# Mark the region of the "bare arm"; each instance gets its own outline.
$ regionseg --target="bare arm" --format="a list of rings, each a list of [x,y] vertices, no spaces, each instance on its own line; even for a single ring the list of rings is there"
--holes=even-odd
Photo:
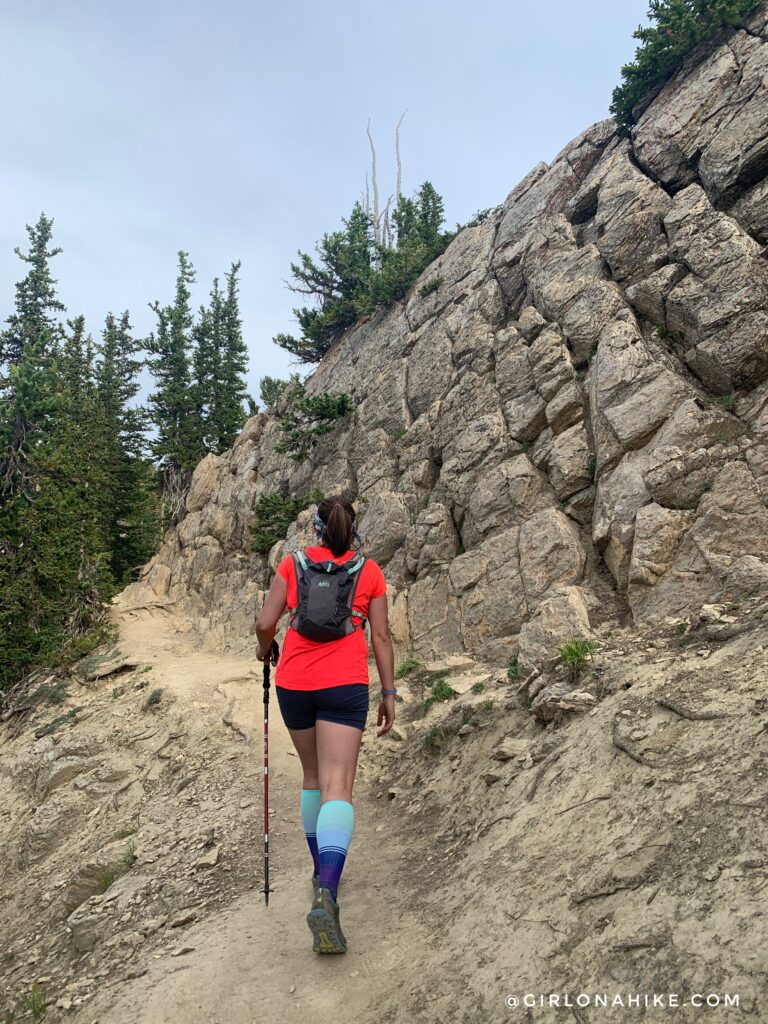
[[[269,652],[276,632],[277,624],[287,605],[287,581],[280,575],[275,575],[273,582],[256,623],[256,632],[258,644],[257,659],[262,661]]]
[[[382,689],[392,689],[394,685],[394,653],[391,634],[388,622],[387,598],[385,594],[370,600],[368,616],[371,632],[371,641]],[[377,726],[384,726],[377,731],[377,736],[385,735],[391,729],[395,719],[394,695],[382,696],[378,711]]]

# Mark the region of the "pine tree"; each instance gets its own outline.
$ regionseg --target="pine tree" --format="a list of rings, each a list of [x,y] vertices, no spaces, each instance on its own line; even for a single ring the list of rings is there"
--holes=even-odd
[[[192,331],[194,345],[193,360],[193,385],[195,428],[201,455],[218,449],[218,430],[215,421],[219,400],[221,365],[224,328],[224,301],[218,278],[214,278],[208,307],[201,306]]]
[[[20,360],[22,353],[30,342],[41,342],[45,337],[53,348],[61,335],[61,326],[54,314],[64,311],[64,306],[57,297],[55,291],[56,280],[51,276],[50,260],[61,252],[61,248],[48,248],[52,235],[53,221],[42,212],[35,226],[26,225],[29,241],[29,250],[26,254],[16,247],[13,252],[31,268],[26,277],[16,285],[16,296],[15,311],[8,319],[8,327],[0,336],[0,364],[16,365]]]
[[[650,0],[648,12],[649,25],[639,27],[632,35],[640,43],[635,52],[635,59],[621,69],[622,83],[613,90],[610,111],[615,117],[623,134],[628,134],[635,120],[635,108],[649,99],[681,68],[685,60],[698,46],[721,37],[728,31],[741,24],[747,16],[761,6],[764,0]]]
[[[138,357],[140,343],[132,337],[129,315],[126,310],[118,321],[112,313],[108,314],[98,350],[100,356],[95,375],[97,391],[104,420],[105,442],[105,461],[109,507],[108,529],[111,572],[119,584],[128,583],[136,569],[147,561],[158,541],[159,513],[156,475],[147,455],[145,433],[148,415],[143,407],[131,404],[139,389],[139,375],[143,362]]]
[[[103,470],[103,417],[93,381],[93,348],[81,318],[70,321],[68,333],[53,315],[64,308],[56,297],[48,261],[60,250],[48,248],[51,222],[42,216],[36,227],[29,229],[31,253],[18,255],[31,269],[16,289],[16,305],[3,338],[3,352],[9,369],[1,384],[0,427],[2,434],[2,483],[0,509],[0,690],[14,683],[29,666],[54,663],[78,645],[100,620],[103,600],[113,591],[107,560],[106,479]]]
[[[158,317],[157,331],[148,340],[148,348],[153,358],[149,364],[157,387],[149,398],[150,410],[157,432],[152,444],[152,452],[159,462],[163,476],[166,520],[171,521],[180,510],[184,493],[193,469],[202,454],[199,433],[199,420],[195,413],[196,398],[192,386],[191,371],[193,318],[190,308],[190,285],[196,278],[187,253],[180,251],[178,255],[178,271],[174,304],[161,307],[157,301],[150,306]]]
[[[444,216],[443,200],[430,182],[425,182],[413,199],[398,195],[396,207],[392,215],[395,239],[386,216],[380,240],[375,237],[372,217],[358,201],[342,230],[324,235],[317,247],[317,261],[304,252],[299,252],[299,262],[291,265],[293,283],[289,285],[292,291],[315,299],[317,305],[293,310],[302,333],[300,338],[285,334],[275,335],[274,342],[294,355],[302,362],[318,362],[347,327],[379,306],[404,298],[412,284],[430,262],[443,252],[454,234],[442,231]]]
[[[246,417],[244,402],[252,410],[254,406],[253,400],[247,393],[246,375],[248,367],[248,350],[243,337],[238,294],[238,275],[241,263],[237,262],[232,264],[226,278],[226,297],[223,304],[223,331],[221,356],[219,370],[219,386],[213,412],[214,430],[218,453],[223,452],[231,446],[244,424]]]
[[[30,268],[24,279],[16,284],[15,309],[7,321],[9,327],[0,334],[0,425],[0,494],[9,499],[15,494],[28,490],[31,478],[28,463],[29,453],[45,430],[56,405],[56,381],[53,360],[63,333],[61,325],[54,315],[65,309],[55,294],[55,279],[51,276],[50,260],[62,251],[58,248],[49,248],[53,221],[41,213],[36,226],[25,226],[29,237],[29,250],[25,253],[17,246],[13,252]]]

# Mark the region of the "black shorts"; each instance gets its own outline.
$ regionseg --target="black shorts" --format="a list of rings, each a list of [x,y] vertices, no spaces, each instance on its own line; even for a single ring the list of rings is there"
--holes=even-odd
[[[352,726],[364,731],[369,705],[369,684],[345,684],[310,691],[289,689],[276,685],[275,688],[281,713],[287,728],[300,730],[314,727],[317,719]]]

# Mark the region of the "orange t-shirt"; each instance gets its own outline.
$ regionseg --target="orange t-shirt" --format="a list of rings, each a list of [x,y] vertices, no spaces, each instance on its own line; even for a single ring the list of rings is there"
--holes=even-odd
[[[351,634],[332,641],[318,642],[305,637],[289,626],[276,670],[275,683],[285,689],[302,690],[315,690],[338,685],[369,682],[368,665],[368,646],[364,630],[359,627]],[[367,558],[362,568],[353,602],[353,610],[367,617],[370,600],[386,593],[386,581],[378,564]],[[298,600],[296,579],[292,556],[288,555],[282,560],[276,572],[287,581],[287,603],[289,608],[296,607]],[[306,556],[313,561],[332,560],[340,565],[356,555],[350,551],[341,556],[334,556],[330,548],[323,546],[306,548]]]

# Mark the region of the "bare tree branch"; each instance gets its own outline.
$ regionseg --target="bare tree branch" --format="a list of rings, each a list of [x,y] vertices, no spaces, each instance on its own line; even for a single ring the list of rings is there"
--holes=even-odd
[[[369,140],[371,151],[371,175],[373,191],[373,220],[374,238],[377,244],[381,244],[381,227],[379,205],[379,196],[377,179],[376,158],[376,152],[370,129],[370,118],[367,125],[367,135]]]
[[[401,183],[402,179],[401,166],[400,141],[400,128],[403,120],[407,112],[407,107],[399,119],[396,128],[396,158],[397,168],[396,191],[397,200],[399,200],[401,193]]]
[[[390,195],[384,208],[383,216],[382,235],[383,244],[385,248],[392,248],[392,234],[389,214],[391,202],[393,197]]]

